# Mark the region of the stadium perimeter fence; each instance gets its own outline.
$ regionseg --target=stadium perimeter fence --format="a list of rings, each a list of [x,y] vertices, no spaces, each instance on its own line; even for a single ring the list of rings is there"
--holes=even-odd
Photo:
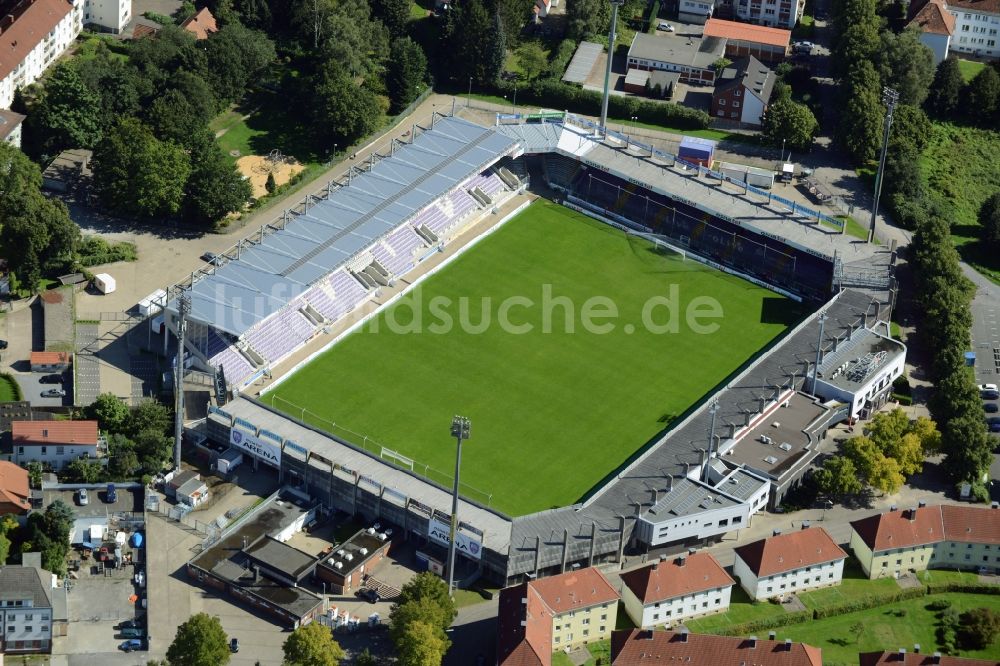
[[[270,406],[296,417],[302,422],[314,427],[353,447],[361,450],[382,462],[429,481],[450,493],[454,485],[454,475],[437,469],[388,447],[372,438],[357,432],[317,414],[275,393],[267,393],[266,400]],[[460,481],[459,488],[459,495],[488,508],[493,508],[493,494]]]

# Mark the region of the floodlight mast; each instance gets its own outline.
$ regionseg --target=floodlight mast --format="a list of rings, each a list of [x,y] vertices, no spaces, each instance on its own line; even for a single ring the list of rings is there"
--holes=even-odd
[[[884,119],[884,133],[880,159],[876,177],[875,192],[867,241],[872,244],[875,239],[876,220],[883,180],[889,140],[893,119],[894,110],[899,98],[899,93],[892,88],[884,87],[882,101],[886,106],[886,111]]]
[[[610,0],[612,10],[611,21],[608,40],[608,52],[600,117],[599,122],[599,130],[602,137],[606,134],[607,115],[610,92],[610,83],[616,38],[617,16],[619,7],[624,4],[624,0]]]
[[[453,595],[456,559],[456,543],[458,523],[458,508],[462,441],[469,439],[471,430],[471,423],[468,418],[456,415],[452,421],[450,433],[456,440],[457,445],[452,508],[449,541],[448,576],[448,588],[449,596]]]
[[[183,414],[184,406],[183,383],[185,334],[187,325],[187,316],[191,310],[191,302],[189,293],[183,293],[178,302],[178,323],[177,327],[178,345],[176,361],[174,388],[175,392],[174,465],[174,470],[179,470],[181,461],[181,446],[183,426]]]

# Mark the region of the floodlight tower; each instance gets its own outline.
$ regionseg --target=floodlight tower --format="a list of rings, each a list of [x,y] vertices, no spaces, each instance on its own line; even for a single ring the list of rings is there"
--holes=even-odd
[[[178,323],[177,327],[178,343],[178,348],[176,356],[175,379],[175,421],[174,435],[175,439],[174,448],[174,469],[179,470],[181,461],[181,445],[183,425],[183,413],[184,405],[183,382],[185,333],[187,324],[187,316],[191,310],[191,302],[189,294],[183,293],[178,302]]]
[[[602,136],[606,134],[607,113],[610,93],[610,80],[615,47],[616,37],[617,16],[619,7],[624,4],[624,0],[610,0],[612,11],[608,40],[608,53],[604,84],[601,112],[599,122],[599,130]]]
[[[450,531],[448,569],[448,587],[449,595],[453,595],[455,565],[456,561],[456,543],[458,524],[457,514],[458,510],[461,451],[463,441],[469,439],[471,430],[471,423],[468,418],[461,416],[455,416],[452,421],[450,433],[456,439],[457,445],[452,509]]]
[[[882,185],[884,169],[893,117],[894,108],[898,102],[899,96],[898,92],[888,87],[884,87],[882,101],[886,106],[886,111],[884,119],[884,130],[880,161],[876,177],[874,202],[872,207],[868,237],[868,243],[874,242],[875,229],[877,213]]]

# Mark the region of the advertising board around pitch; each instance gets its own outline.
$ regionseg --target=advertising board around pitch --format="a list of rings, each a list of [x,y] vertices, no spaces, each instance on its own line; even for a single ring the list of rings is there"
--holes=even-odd
[[[275,467],[280,467],[281,457],[281,448],[277,443],[264,440],[240,429],[233,427],[230,432],[230,445],[237,449],[242,451]]]

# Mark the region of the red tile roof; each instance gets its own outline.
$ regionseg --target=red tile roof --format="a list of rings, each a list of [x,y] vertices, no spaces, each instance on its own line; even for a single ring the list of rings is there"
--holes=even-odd
[[[686,666],[742,666],[753,664],[760,666],[822,666],[821,649],[800,643],[787,644],[783,641],[758,640],[754,641],[747,638],[697,634],[684,634],[668,631],[653,631],[633,629],[613,632],[611,644],[611,662],[613,666],[642,666],[660,664],[682,664]]]
[[[710,553],[696,553],[691,555],[653,564],[620,574],[622,579],[643,605],[654,603],[677,597],[734,585],[734,581]]]
[[[71,4],[65,0],[34,0],[14,22],[0,33],[0,80],[5,79],[27,56],[60,22],[72,9]]]
[[[569,611],[583,609],[602,604],[617,601],[619,597],[616,591],[602,574],[595,568],[591,567],[529,582],[529,584],[539,595],[550,611],[557,616]]]
[[[184,21],[181,25],[182,28],[195,35],[197,40],[202,40],[207,39],[209,35],[218,31],[218,29],[215,18],[207,7],[203,7],[198,13]]]
[[[97,443],[99,435],[98,424],[97,420],[79,420],[75,421],[12,421],[12,441],[15,446],[31,445],[73,444],[93,445]]]
[[[875,552],[897,548],[905,548],[936,543],[943,539],[944,530],[940,506],[924,507],[886,512],[852,522],[851,526],[868,547]]]
[[[919,27],[922,32],[943,35],[953,35],[955,27],[955,17],[944,7],[944,0],[930,0],[916,13],[908,25]]]
[[[900,657],[898,651],[894,651],[862,653],[859,656],[860,666],[930,666],[934,665],[941,666],[1000,666],[1000,660],[990,660],[955,657],[944,655],[937,658],[930,654],[908,652]]]
[[[708,19],[704,26],[703,36],[708,37],[717,37],[778,47],[788,48],[791,38],[791,31],[777,28],[718,19],[713,17]]]
[[[0,461],[0,515],[25,513],[31,508],[28,500],[30,493],[28,471],[15,464],[5,461]]]
[[[975,507],[966,505],[943,505],[940,507],[944,525],[944,536],[946,540],[987,544],[1000,544],[1000,509]]]
[[[58,352],[46,351],[36,352],[34,351],[30,353],[30,363],[33,365],[45,365],[68,364],[70,361],[70,354],[67,352]]]
[[[498,636],[497,640],[498,662],[499,666],[550,666],[552,649],[552,614],[546,607],[539,594],[528,586],[528,582],[515,586],[503,589],[500,594],[498,609]]]
[[[823,528],[812,527],[785,534],[769,537],[735,549],[736,553],[757,577],[767,576],[846,558],[846,554]]]

